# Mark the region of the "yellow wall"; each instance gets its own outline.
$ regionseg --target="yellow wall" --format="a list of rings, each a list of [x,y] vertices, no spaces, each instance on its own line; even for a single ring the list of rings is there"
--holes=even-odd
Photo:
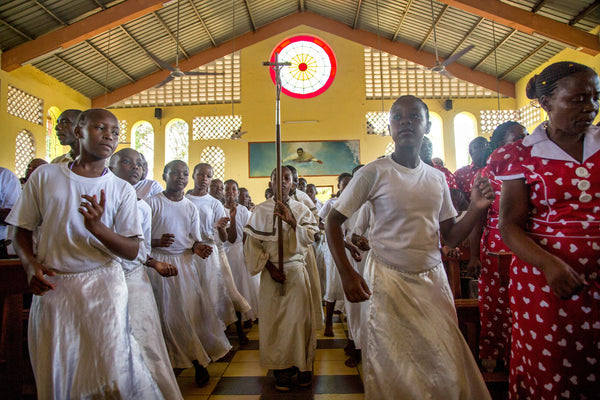
[[[219,115],[231,115],[231,104],[169,107],[162,107],[163,113],[161,120],[154,118],[154,108],[134,108],[112,109],[118,119],[127,121],[127,141],[131,136],[131,127],[141,119],[153,124],[155,136],[154,178],[164,185],[161,178],[162,168],[165,163],[165,127],[172,118],[180,118],[186,121],[190,128],[190,166],[197,164],[203,149],[208,146],[217,146],[224,150],[226,157],[225,173],[227,178],[235,179],[243,186],[248,187],[255,201],[262,201],[267,178],[249,178],[248,163],[248,142],[273,141],[275,133],[275,90],[267,68],[262,66],[262,62],[268,59],[273,48],[284,38],[297,34],[313,34],[325,40],[334,50],[338,64],[338,70],[335,80],[326,92],[312,99],[295,99],[282,94],[281,106],[282,136],[284,141],[328,140],[360,140],[360,158],[362,163],[370,162],[385,152],[386,145],[391,142],[391,138],[366,134],[365,114],[370,111],[387,111],[393,101],[365,100],[363,46],[339,37],[306,27],[298,27],[242,50],[241,93],[242,102],[235,104],[235,114],[243,116],[242,130],[248,131],[241,140],[212,140],[194,141],[191,137],[193,117]],[[0,72],[2,81],[2,110],[0,114],[5,128],[2,139],[11,143],[0,150],[0,164],[10,168],[14,167],[14,139],[18,131],[23,128],[31,130],[36,136],[38,156],[44,157],[45,128],[6,114],[6,83],[11,84],[44,99],[45,114],[48,107],[56,106],[60,109],[89,107],[90,100],[32,67],[28,66],[11,73]],[[453,118],[460,112],[468,112],[479,118],[480,110],[497,109],[497,99],[459,99],[453,101],[453,109],[449,111],[444,110],[444,100],[425,100],[432,111],[440,115],[443,120],[445,151],[444,159],[449,169],[456,170],[455,156]],[[308,181],[317,185],[335,185],[336,177],[309,177]],[[501,99],[501,109],[516,109],[515,99]],[[288,124],[284,122],[298,120],[319,122]]]
[[[0,148],[0,165],[14,171],[15,167],[15,140],[18,133],[25,128],[34,134],[36,146],[36,157],[45,158],[46,117],[48,109],[53,106],[57,107],[61,111],[69,108],[80,109],[86,109],[90,107],[91,103],[90,99],[30,65],[26,65],[10,73],[0,70],[0,120],[2,144]],[[44,117],[42,125],[38,125],[7,113],[7,92],[9,84],[23,91],[38,97],[44,100]],[[69,151],[68,146],[64,152]]]

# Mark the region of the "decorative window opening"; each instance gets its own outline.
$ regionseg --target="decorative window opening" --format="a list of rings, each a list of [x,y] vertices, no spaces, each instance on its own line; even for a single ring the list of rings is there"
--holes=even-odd
[[[46,152],[45,159],[49,162],[63,153],[63,148],[58,139],[55,129],[57,120],[60,114],[60,110],[57,107],[53,106],[48,109],[46,120],[46,127],[45,148]]]
[[[220,104],[236,102],[240,102],[241,96],[241,61],[240,52],[236,50],[235,54],[230,54],[203,66],[192,70],[198,72],[221,73],[218,75],[184,76],[176,79],[162,87],[148,89],[112,105],[111,108],[152,107],[209,104]]]
[[[505,122],[510,120],[519,122],[520,120],[519,114],[518,110],[481,110],[480,113],[480,118],[481,132],[490,135],[495,130],[497,126]]]
[[[459,79],[448,79],[437,73],[429,71],[422,66],[384,52],[380,55],[378,50],[368,47],[364,47],[365,86],[367,99],[395,99],[402,95],[410,94],[423,98],[497,98],[497,93],[487,89]]]
[[[16,135],[15,156],[15,171],[16,175],[24,178],[27,166],[35,156],[36,152],[35,145],[35,140],[31,132],[27,130],[22,130]]]
[[[127,121],[125,120],[120,120],[119,123],[119,143],[127,143]]]
[[[174,119],[167,124],[166,131],[166,150],[165,159],[167,163],[173,160],[181,160],[187,163],[188,162],[189,140],[189,126],[183,119]]]
[[[468,113],[464,112],[456,115],[454,119],[455,150],[456,152],[456,165],[458,168],[464,166],[469,165],[471,161],[468,150],[469,144],[477,135],[477,123],[474,117]]]
[[[542,122],[542,110],[536,100],[535,102],[531,102],[517,110],[519,115],[519,119],[522,125],[526,127],[532,127],[537,125]]]
[[[209,146],[202,151],[201,156],[200,162],[210,164],[213,170],[213,179],[219,179],[223,181],[225,180],[225,155],[224,151],[220,148],[215,146]]]
[[[516,110],[483,110],[480,112],[481,130],[483,133],[491,135],[497,126],[505,122],[512,120],[520,123],[526,127],[534,127],[542,122],[542,111],[540,107],[535,105],[537,102],[531,102],[526,105]]]
[[[147,179],[153,179],[154,155],[154,133],[152,125],[146,121],[140,121],[132,126],[131,133],[131,146],[143,155],[148,165],[148,172]]]
[[[7,110],[8,114],[15,116],[36,124],[41,125],[43,124],[43,100],[39,98],[10,85],[8,85],[7,98]]]
[[[389,136],[389,132],[388,128],[389,122],[389,112],[368,112],[366,115],[366,132],[369,136],[374,134],[382,136]]]
[[[230,139],[233,133],[241,133],[242,117],[238,115],[234,115],[232,116],[218,116],[196,117],[193,120],[193,125],[192,129],[193,133],[192,138],[194,140],[221,139]]]
[[[386,144],[385,155],[387,156],[393,153],[395,149],[395,143],[393,142]]]

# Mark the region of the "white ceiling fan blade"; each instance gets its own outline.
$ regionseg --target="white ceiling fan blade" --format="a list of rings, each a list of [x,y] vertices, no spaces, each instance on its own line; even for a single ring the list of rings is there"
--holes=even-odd
[[[473,49],[476,46],[472,45],[469,45],[442,62],[442,65],[446,67],[457,60],[469,51]]]
[[[168,83],[174,79],[170,74],[167,78],[157,85],[156,84],[155,88],[159,88],[163,86]]]
[[[146,51],[149,56],[158,64],[163,68],[170,71],[175,71],[175,67],[174,67],[169,63],[163,60],[162,60],[149,51]]]
[[[448,70],[444,70],[438,73],[448,79],[453,79],[455,78]]]

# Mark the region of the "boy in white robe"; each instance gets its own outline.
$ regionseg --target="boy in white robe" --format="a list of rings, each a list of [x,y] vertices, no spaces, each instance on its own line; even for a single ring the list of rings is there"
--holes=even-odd
[[[113,114],[103,109],[90,109],[79,115],[74,132],[82,151],[76,161],[47,165],[32,174],[6,222],[16,226],[15,248],[27,274],[30,287],[34,295],[30,312],[28,336],[30,354],[39,399],[124,398],[163,399],[162,395],[145,364],[129,323],[127,286],[120,263],[121,259],[133,260],[137,256],[142,232],[137,212],[135,192],[128,183],[118,178],[104,166],[118,144],[119,122]],[[35,229],[38,240],[37,254],[33,253],[32,233]]]
[[[161,323],[152,287],[146,271],[146,266],[153,268],[163,277],[177,275],[177,267],[149,258],[151,247],[151,229],[152,211],[150,207],[144,200],[138,199],[137,203],[144,239],[140,244],[137,258],[132,261],[123,261],[122,264],[128,289],[128,306],[133,333],[140,346],[146,364],[162,393],[166,399],[183,399],[170,362],[161,328]],[[110,159],[109,168],[115,175],[133,185],[139,181],[143,168],[140,153],[130,148],[124,148],[114,154]]]
[[[257,205],[245,229],[247,237],[244,247],[247,267],[252,274],[262,273],[259,296],[259,313],[260,325],[259,334],[260,358],[261,366],[274,370],[276,381],[275,388],[280,391],[291,391],[292,376],[298,371],[298,383],[302,386],[309,386],[312,381],[312,370],[316,345],[315,320],[315,308],[320,305],[312,302],[310,281],[304,260],[305,249],[313,240],[318,228],[315,218],[308,208],[288,197],[292,182],[292,176],[288,168],[282,167],[282,200],[276,201],[272,198]],[[279,270],[278,239],[277,216],[282,219],[283,255],[283,271]],[[272,173],[270,186],[276,187],[275,173]]]
[[[238,185],[236,181],[231,179],[224,182],[224,204],[226,216],[229,218],[229,223],[226,228],[227,234],[227,240],[224,242],[223,247],[228,259],[231,269],[236,287],[252,308],[248,311],[242,314],[238,312],[238,322],[236,322],[239,338],[245,337],[241,324],[242,321],[251,327],[252,321],[258,317],[258,287],[255,283],[255,279],[251,277],[246,266],[243,250],[244,228],[250,218],[251,212],[245,207],[237,202],[239,195]],[[245,343],[249,342],[246,337]]]
[[[151,258],[174,265],[178,268],[178,275],[165,279],[152,269],[148,270],[158,307],[168,352],[173,368],[180,369],[194,367],[196,384],[203,387],[209,380],[209,374],[206,368],[210,361],[215,361],[227,354],[231,346],[223,331],[219,320],[202,285],[194,257],[207,258],[213,252],[211,247],[201,243],[198,212],[193,203],[184,197],[184,190],[188,183],[189,169],[183,161],[175,160],[167,164],[164,168],[163,178],[166,183],[166,191],[146,199],[152,210],[152,247]]]
[[[427,104],[413,96],[402,96],[391,106],[389,130],[395,143],[395,153],[366,165],[354,177],[329,214],[326,223],[327,240],[341,277],[347,300],[354,302],[370,300],[364,332],[366,346],[363,350],[365,399],[420,399],[424,398],[465,399],[489,399],[490,395],[468,346],[459,329],[453,298],[445,273],[438,248],[440,234],[450,242],[462,241],[493,201],[494,193],[488,181],[480,176],[475,182],[469,211],[458,223],[443,174],[419,160],[419,152],[423,138],[431,126]],[[342,223],[367,201],[372,201],[374,219],[370,236],[371,252],[367,261],[364,280],[349,262],[344,249]]]
[[[223,242],[227,240],[227,233],[225,228],[229,222],[229,218],[225,216],[225,211],[221,202],[209,194],[208,190],[211,183],[219,180],[210,180],[213,172],[210,164],[200,163],[195,166],[193,174],[194,184],[194,190],[186,196],[197,208],[199,216],[199,226],[202,243],[213,248],[212,255],[204,259],[196,258],[198,272],[202,278],[204,287],[207,291],[220,319],[224,323],[224,328],[237,321],[236,311],[242,313],[249,311],[251,307],[239,292],[235,284],[229,263],[223,249]],[[244,341],[243,334],[239,341]]]

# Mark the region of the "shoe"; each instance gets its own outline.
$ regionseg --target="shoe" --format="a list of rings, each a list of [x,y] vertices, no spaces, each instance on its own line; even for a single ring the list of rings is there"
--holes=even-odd
[[[206,385],[209,381],[210,380],[210,376],[206,368],[201,365],[196,361],[192,361],[195,369],[195,383],[196,383],[198,387],[202,387]]]
[[[251,329],[253,325],[252,320],[248,320],[244,322],[243,327],[245,329]]]
[[[303,387],[307,387],[311,385],[312,383],[312,372],[310,371],[302,371],[298,372],[298,382],[299,386]]]
[[[275,389],[282,392],[287,392],[291,390],[292,382],[292,375],[288,368],[283,370],[275,370],[274,373],[276,380]]]

